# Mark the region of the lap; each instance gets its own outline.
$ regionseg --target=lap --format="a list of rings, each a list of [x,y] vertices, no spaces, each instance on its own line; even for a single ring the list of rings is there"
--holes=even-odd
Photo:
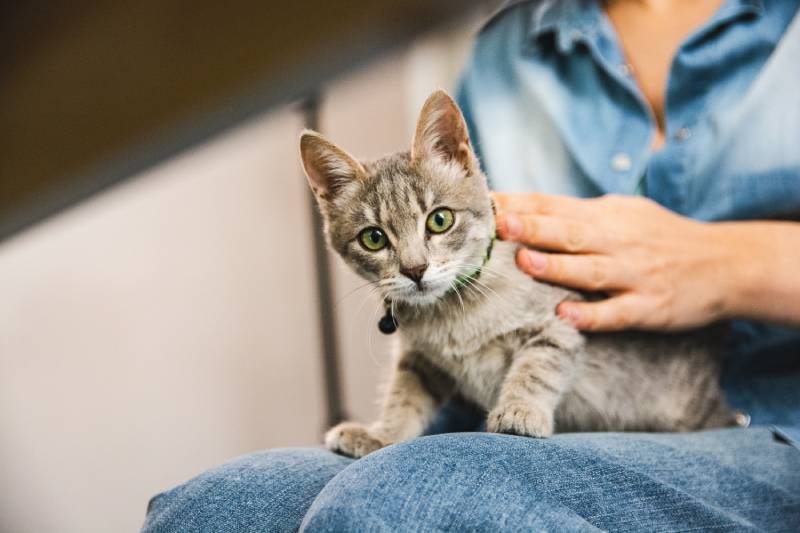
[[[686,434],[585,433],[560,435],[544,440],[480,433],[430,436],[386,448],[348,466],[324,487],[307,513],[303,526],[307,531],[375,530],[568,531],[795,530],[800,520],[800,451],[775,439],[768,428],[718,430]]]
[[[296,531],[309,506],[325,484],[353,461],[320,449],[281,449],[245,455],[206,472],[181,485],[154,497],[149,504],[146,521],[142,531],[149,533],[194,531],[222,533],[231,532]]]

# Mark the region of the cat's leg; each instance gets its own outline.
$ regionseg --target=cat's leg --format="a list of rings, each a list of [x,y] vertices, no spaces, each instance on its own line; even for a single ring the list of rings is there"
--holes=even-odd
[[[452,383],[442,372],[431,365],[421,355],[414,352],[404,352],[398,358],[386,388],[379,420],[368,426],[353,422],[344,422],[330,429],[325,437],[325,444],[330,450],[357,458],[393,443],[413,438],[420,435],[431,422],[441,402],[452,391]]]
[[[554,430],[554,413],[562,396],[575,376],[582,356],[582,337],[571,328],[557,324],[554,328],[542,332],[531,339],[514,355],[510,367],[502,384],[496,405],[489,414],[487,420],[487,431],[535,437],[550,437]]]

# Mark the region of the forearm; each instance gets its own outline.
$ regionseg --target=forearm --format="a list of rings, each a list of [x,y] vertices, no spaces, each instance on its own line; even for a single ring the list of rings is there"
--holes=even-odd
[[[731,270],[734,274],[728,277],[730,284],[727,288],[729,295],[726,304],[725,315],[730,317],[747,318],[781,323],[792,326],[800,326],[800,223],[788,222],[755,221],[751,222],[730,222],[713,224],[709,226],[721,243],[736,251],[732,258]]]

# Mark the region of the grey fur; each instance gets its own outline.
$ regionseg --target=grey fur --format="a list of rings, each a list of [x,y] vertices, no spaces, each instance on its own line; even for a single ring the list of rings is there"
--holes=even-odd
[[[482,267],[479,277],[459,286],[455,279],[473,272],[483,263],[494,232],[494,218],[485,178],[474,156],[460,111],[450,97],[439,90],[429,98],[422,110],[411,152],[396,153],[372,162],[359,162],[312,131],[301,135],[302,162],[323,214],[328,242],[358,274],[375,284],[392,305],[399,327],[398,349],[379,420],[368,426],[346,421],[330,430],[324,439],[328,448],[357,458],[386,445],[418,436],[430,422],[441,402],[458,393],[487,411],[487,430],[543,438],[557,431],[681,431],[736,425],[736,415],[728,406],[719,387],[719,365],[712,332],[663,335],[640,333],[584,335],[555,315],[556,305],[566,299],[581,299],[578,293],[535,281],[515,267],[516,244],[496,241],[490,260]],[[454,227],[442,234],[429,234],[424,227],[428,214],[437,207],[448,207],[455,213]],[[390,246],[374,253],[357,242],[360,230],[378,226],[389,236]],[[429,265],[424,277],[425,291],[400,273],[401,268],[421,264]]]

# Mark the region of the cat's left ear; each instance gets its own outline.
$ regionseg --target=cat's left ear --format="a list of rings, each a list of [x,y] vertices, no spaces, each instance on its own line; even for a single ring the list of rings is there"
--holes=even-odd
[[[457,105],[447,93],[442,90],[438,90],[428,97],[420,113],[413,142],[411,155],[414,161],[420,161],[429,158],[437,158],[446,162],[452,161],[458,163],[469,175],[478,170],[478,163],[471,147],[467,126],[462,114]]]

